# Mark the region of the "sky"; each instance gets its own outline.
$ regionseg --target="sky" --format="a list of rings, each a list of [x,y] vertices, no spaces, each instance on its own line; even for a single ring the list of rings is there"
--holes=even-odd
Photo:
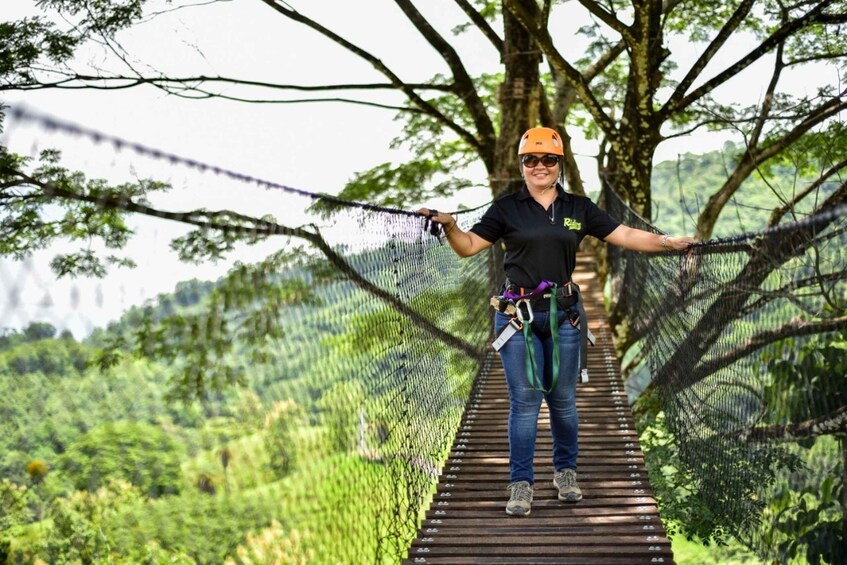
[[[387,161],[402,161],[408,153],[388,147],[401,130],[394,111],[340,103],[253,105],[221,100],[184,100],[148,86],[118,91],[51,90],[3,94],[0,100],[172,153],[303,190],[336,194],[355,173]],[[206,4],[164,13],[117,37],[134,67],[151,75],[157,70],[173,75],[217,75],[291,84],[382,82],[386,79],[366,63],[314,31],[288,20],[257,0]],[[167,243],[186,229],[166,221],[133,218],[138,233],[125,252],[139,262],[136,269],[113,269],[105,279],[56,280],[47,264],[60,247],[38,252],[22,264],[0,259],[0,328],[21,328],[33,320],[46,321],[81,338],[131,306],[172,290],[177,281],[193,278],[216,279],[236,260],[257,260],[283,243],[275,240],[217,264],[188,265],[180,262]],[[32,156],[45,147],[60,147],[68,167],[119,182],[147,174],[172,181],[175,189],[153,203],[170,209],[226,208],[249,214],[271,214],[290,226],[304,223],[304,199],[223,180],[210,173],[199,174],[105,146],[24,123],[9,123],[1,140],[13,150]],[[421,38],[391,0],[311,0],[292,4],[349,40],[374,54],[407,81],[423,81],[447,68],[436,52]],[[482,35],[473,32],[451,39],[472,74],[498,71],[498,57]],[[577,28],[584,23],[577,1],[563,4],[551,24],[556,40],[578,47]],[[465,19],[452,0],[432,0],[416,4],[443,34]],[[700,134],[684,143],[661,145],[656,160],[675,159],[678,152],[703,152],[719,147],[724,138]],[[475,188],[449,199],[418,203],[441,209],[480,205],[490,198],[487,188]],[[12,20],[41,13],[33,0],[3,0],[3,19]],[[572,133],[589,189],[595,187],[591,157],[597,148]],[[119,68],[100,46],[81,51],[76,64],[107,68]],[[693,59],[698,53],[683,42],[672,47],[676,57]],[[743,91],[754,99],[761,94],[766,81],[756,81]],[[481,166],[466,173],[485,186],[485,175]],[[401,97],[389,92],[379,97],[387,103],[401,104]]]

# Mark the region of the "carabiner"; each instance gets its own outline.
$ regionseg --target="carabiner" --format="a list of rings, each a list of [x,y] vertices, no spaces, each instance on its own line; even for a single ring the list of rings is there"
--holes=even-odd
[[[515,304],[517,312],[517,317],[521,322],[525,322],[532,323],[534,319],[534,316],[531,304],[527,299],[521,299],[517,301],[516,300]],[[526,307],[528,315],[528,319],[525,318],[521,309],[521,304],[526,304]]]

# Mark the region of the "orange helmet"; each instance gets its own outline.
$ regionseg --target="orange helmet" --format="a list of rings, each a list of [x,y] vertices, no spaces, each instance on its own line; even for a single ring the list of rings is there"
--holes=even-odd
[[[518,149],[518,155],[530,153],[545,153],[563,156],[563,143],[559,133],[550,128],[544,127],[535,127],[526,131],[521,138]]]

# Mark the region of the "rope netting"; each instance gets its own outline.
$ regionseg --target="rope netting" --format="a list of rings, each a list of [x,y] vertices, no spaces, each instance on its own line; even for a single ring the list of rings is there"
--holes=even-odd
[[[847,221],[844,186],[835,185],[818,199],[818,208],[795,218],[788,217],[766,231],[706,242],[683,254],[646,255],[608,249],[614,317],[631,321],[623,332],[631,366],[649,370],[650,380],[641,402],[655,402],[672,437],[673,450],[660,448],[669,438],[650,438],[662,460],[652,459],[651,478],[666,511],[672,503],[686,505],[685,517],[737,537],[767,559],[805,558],[800,546],[827,563],[842,562],[845,557],[844,469],[847,414]],[[659,231],[629,209],[608,185],[603,195],[609,211],[629,225],[655,232]]]
[[[489,331],[487,314],[488,266],[484,256],[459,261],[449,247],[425,230],[424,219],[406,211],[361,205],[289,188],[27,114],[12,112],[6,144],[32,121],[43,139],[28,150],[31,163],[4,162],[2,180],[16,189],[5,193],[3,228],[8,234],[26,221],[47,223],[90,211],[89,222],[108,220],[95,210],[132,210],[139,214],[132,239],[144,242],[133,277],[169,278],[169,265],[194,259],[204,264],[214,243],[236,255],[215,281],[181,280],[103,327],[57,336],[62,316],[43,304],[62,302],[36,261],[0,264],[6,297],[0,315],[12,328],[34,317],[43,320],[20,329],[6,328],[0,346],[0,471],[3,505],[18,518],[0,522],[0,552],[10,559],[159,562],[166,559],[246,563],[394,563],[406,555],[461,418]],[[61,171],[62,161],[43,161],[41,150],[70,141],[87,146],[85,167],[92,167],[103,153],[111,182],[93,183]],[[251,222],[246,212],[222,213],[170,205],[183,191],[214,203],[216,191],[236,193],[240,201],[264,200],[262,214],[289,215],[289,223],[266,216]],[[170,190],[142,192],[138,184],[155,177],[169,182]],[[32,194],[48,210],[40,218],[26,214]],[[63,252],[70,258],[93,243],[84,239]],[[37,287],[38,303],[26,316],[27,293]],[[91,279],[81,278],[69,292],[83,296]],[[456,214],[466,229],[482,211]],[[168,262],[170,239],[179,240],[177,261]],[[98,288],[108,302],[108,275]],[[177,225],[177,233],[163,232],[162,223]],[[249,262],[254,240],[258,259]]]

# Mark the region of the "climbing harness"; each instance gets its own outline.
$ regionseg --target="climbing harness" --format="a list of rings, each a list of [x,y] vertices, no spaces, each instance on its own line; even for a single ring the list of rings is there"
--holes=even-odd
[[[491,297],[490,304],[498,311],[510,316],[509,322],[501,331],[492,343],[492,347],[498,352],[516,332],[523,331],[526,350],[525,360],[527,373],[531,388],[547,393],[555,389],[558,381],[560,360],[560,353],[558,345],[558,327],[566,318],[569,323],[580,331],[580,351],[579,362],[581,383],[588,383],[587,358],[587,344],[595,345],[595,339],[588,327],[587,319],[578,286],[570,281],[560,286],[550,281],[543,281],[533,290],[528,292],[523,288],[517,288],[507,281],[502,295]],[[551,336],[553,341],[552,362],[552,381],[550,389],[545,389],[538,371],[535,349],[532,345],[530,332],[534,318],[533,303],[537,304],[543,299],[549,299],[549,316]],[[560,308],[565,311],[565,318],[559,323],[557,312]]]

